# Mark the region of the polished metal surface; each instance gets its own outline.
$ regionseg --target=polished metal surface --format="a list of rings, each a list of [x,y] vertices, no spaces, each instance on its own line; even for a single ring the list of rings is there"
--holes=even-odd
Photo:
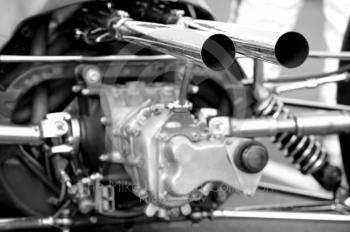
[[[292,211],[303,212],[320,211],[318,212],[327,211],[332,211],[336,210],[336,204],[332,201],[327,201],[323,202],[319,202],[301,203],[289,203],[273,204],[259,205],[241,206],[235,207],[234,210],[241,211],[250,211],[252,210],[257,211],[255,210],[264,211]]]
[[[100,93],[100,99],[104,117],[109,121],[106,125],[106,139],[111,141],[111,145],[107,150],[103,160],[109,160],[109,162],[125,164],[125,168],[132,181],[134,187],[134,194],[142,198],[147,197],[148,190],[152,196],[158,196],[158,162],[156,158],[158,154],[156,150],[158,141],[157,134],[169,116],[161,113],[165,105],[176,100],[178,89],[174,84],[146,84],[142,82],[132,82],[123,87],[107,86],[103,86],[103,90]],[[156,116],[149,118],[153,112]],[[161,107],[154,106],[159,103]],[[153,104],[152,111],[149,107]]]
[[[294,117],[286,118],[276,118],[270,117],[246,119],[240,119],[225,117],[216,117],[211,119],[209,123],[209,127],[211,130],[215,130],[214,126],[220,123],[230,127],[230,128],[224,130],[227,136],[244,137],[266,137],[275,136],[281,133],[293,133],[299,135],[333,134],[342,133],[350,133],[350,114],[345,112],[328,112],[326,113],[312,113],[295,115]]]
[[[214,210],[211,216],[214,218],[221,218],[242,219],[246,218],[255,219],[264,219],[285,220],[308,221],[313,221],[318,222],[316,221],[333,222],[350,222],[350,215],[346,215],[326,213],[305,213],[293,212],[275,211],[271,212],[251,211],[245,211],[223,210]]]
[[[74,118],[73,120],[69,113],[65,112],[60,112],[56,113],[50,113],[46,115],[44,119],[40,121],[37,125],[14,125],[4,124],[0,125],[0,144],[17,144],[38,145],[42,144],[46,140],[55,139],[59,139],[50,148],[51,154],[72,154],[77,152],[79,148],[80,140],[80,125],[78,119]]]
[[[201,185],[215,181],[219,181],[228,185],[232,188],[231,191],[238,191],[248,195],[254,194],[261,176],[261,172],[250,174],[241,170],[238,166],[235,161],[236,156],[239,156],[240,148],[246,143],[251,141],[247,139],[229,138],[224,142],[219,140],[215,141],[210,141],[204,140],[194,143],[184,136],[176,136],[165,144],[164,153],[164,165],[168,167],[168,170],[164,170],[163,173],[168,189],[168,197],[178,197],[188,195]]]
[[[156,61],[169,61],[176,60],[176,58],[170,55],[151,55],[147,56],[131,55],[122,55],[100,56],[78,56],[74,55],[60,56],[41,56],[19,55],[6,55],[2,54],[0,57],[0,63],[6,63],[29,62],[27,63],[36,62],[119,62],[124,63],[128,62],[149,61],[149,62]]]
[[[180,90],[178,100],[179,105],[181,106],[185,106],[187,102],[188,89],[191,82],[191,80],[193,76],[193,66],[191,63],[187,62],[183,68],[183,72],[179,72],[179,77],[181,80]]]
[[[321,51],[311,51],[310,50],[308,58],[325,59],[331,59],[346,60],[350,60],[350,52],[343,51],[339,52]]]
[[[107,139],[112,142],[110,147],[103,159],[111,162],[123,164],[132,181],[135,186],[134,193],[142,199],[151,199],[152,204],[147,207],[147,214],[152,216],[156,212],[161,212],[165,214],[163,209],[178,208],[188,213],[186,206],[190,201],[201,199],[201,193],[198,188],[207,183],[219,181],[226,184],[233,191],[238,191],[247,195],[252,195],[256,191],[261,175],[261,169],[255,173],[247,173],[240,168],[235,160],[239,156],[244,152],[245,145],[253,144],[250,139],[240,138],[211,137],[207,130],[201,130],[199,123],[195,121],[189,111],[184,111],[175,104],[176,95],[168,99],[168,105],[164,99],[149,97],[153,101],[145,101],[146,97],[142,92],[151,92],[153,84],[134,82],[125,87],[127,94],[121,87],[104,86],[100,94],[104,117],[109,119],[110,123],[106,124]],[[127,95],[133,94],[132,98]],[[157,88],[162,88],[158,84]]]
[[[23,126],[25,125],[10,125],[2,124],[4,125],[0,125],[0,144],[27,144],[36,145],[41,143],[42,139],[40,130],[39,126],[35,125]]]
[[[278,193],[279,193],[296,197],[309,198],[307,199],[326,201],[330,201],[334,199],[334,197],[332,193],[326,194],[328,193],[324,193],[317,191],[313,191],[295,188],[287,186],[276,184],[269,183],[265,182],[260,182],[259,185],[259,189],[267,192]]]
[[[190,116],[188,112],[173,112],[169,109],[165,109],[157,115],[152,114],[142,121],[142,125],[139,135],[133,137],[130,141],[131,151],[134,151],[129,156],[136,160],[144,158],[143,166],[137,169],[137,175],[132,179],[138,179],[141,189],[146,189],[153,204],[159,207],[172,208],[181,207],[185,205],[190,201],[200,198],[200,194],[196,189],[202,185],[214,181],[219,181],[226,184],[228,188],[250,195],[255,192],[261,176],[261,172],[254,174],[249,174],[242,171],[235,164],[234,159],[241,145],[250,141],[249,139],[229,138],[225,141],[221,139],[207,140],[207,136],[205,132],[199,133],[194,129],[188,130],[187,126],[191,125],[186,123],[185,114]],[[141,118],[144,113],[140,113],[134,119],[140,123]],[[133,119],[127,124],[132,125]],[[195,122],[193,121],[192,126],[195,126]]]
[[[299,99],[284,97],[279,96],[278,99],[286,105],[289,106],[302,107],[311,109],[328,110],[332,111],[336,110],[341,111],[350,111],[350,106],[346,105],[336,104],[325,104],[321,102],[315,101],[306,100],[302,99]]]
[[[147,22],[135,21],[129,18],[120,17],[115,19],[109,26],[114,36],[118,39],[126,41],[143,47],[147,47],[164,53],[173,55],[182,59],[186,59],[217,71],[228,68],[233,62],[235,55],[235,46],[229,37],[221,33],[206,32],[188,29],[180,27]]]
[[[330,76],[318,78],[310,78],[306,80],[302,81],[296,81],[287,83],[272,87],[273,91],[277,93],[281,93],[300,89],[309,88],[315,88],[321,85],[332,83],[336,82],[345,81],[348,79],[347,75],[333,75],[335,76]]]
[[[277,33],[256,28],[244,27],[236,24],[204,20],[196,20],[184,17],[178,23],[186,25],[191,28],[195,28],[201,30],[214,32],[214,31],[223,33],[231,38],[235,44],[237,52],[246,56],[277,64],[289,68],[293,68],[299,66],[307,59],[309,51],[309,46],[307,41],[304,36],[296,32]]]
[[[27,217],[24,217],[20,218],[16,218],[0,219],[0,231],[8,231],[28,229],[48,228],[55,227],[68,227],[72,224],[72,220],[67,218],[57,218],[51,217],[43,218]]]

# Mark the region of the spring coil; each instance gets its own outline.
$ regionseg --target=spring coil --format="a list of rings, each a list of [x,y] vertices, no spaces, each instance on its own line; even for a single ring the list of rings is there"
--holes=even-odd
[[[316,140],[313,136],[301,136],[291,133],[280,133],[273,138],[273,143],[279,144],[279,149],[284,151],[286,157],[291,159],[293,164],[295,164],[303,174],[311,174],[317,171],[327,163],[328,156],[325,150],[322,146],[320,142]],[[284,105],[282,102],[277,99],[274,95],[270,95],[269,97],[259,102],[255,107],[255,114],[258,116],[271,116],[276,119],[289,118],[294,117]]]

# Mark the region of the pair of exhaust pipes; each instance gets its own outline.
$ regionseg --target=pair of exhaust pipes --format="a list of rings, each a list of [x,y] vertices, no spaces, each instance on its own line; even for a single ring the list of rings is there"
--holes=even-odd
[[[301,65],[306,59],[309,53],[309,46],[307,41],[304,36],[296,32],[276,33],[252,28],[244,27],[229,23],[204,20],[198,20],[187,17],[180,16],[176,25],[167,25],[154,23],[135,21],[121,13],[121,16],[111,19],[107,26],[112,34],[118,39],[144,47],[147,47],[182,59],[186,59],[213,70],[218,71],[228,68],[233,62],[236,52],[249,57],[273,63],[289,68],[294,68]]]
[[[300,66],[307,58],[309,54],[309,46],[307,41],[304,36],[294,31],[279,33],[253,28],[245,27],[230,23],[204,20],[199,20],[188,17],[179,16],[177,24],[173,25],[167,25],[155,23],[137,21],[130,19],[126,13],[121,11],[117,16],[107,21],[107,25],[102,25],[102,27],[108,28],[109,33],[117,39],[172,55],[180,59],[185,59],[216,71],[224,70],[229,67],[234,61],[236,52],[248,57],[261,60],[279,65],[288,68],[294,68]],[[96,57],[72,56],[22,56],[0,55],[0,62],[8,63],[17,62],[78,62],[87,61],[91,62],[118,61],[126,58],[119,56]],[[138,59],[138,57],[127,57],[131,59]]]

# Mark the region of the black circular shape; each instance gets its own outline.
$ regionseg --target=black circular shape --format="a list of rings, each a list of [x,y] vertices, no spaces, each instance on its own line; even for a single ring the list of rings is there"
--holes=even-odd
[[[214,34],[207,39],[204,43],[202,48],[201,55],[203,61],[206,66],[215,71],[220,71],[225,69],[229,67],[233,64],[235,56],[235,47],[231,39],[225,35],[221,34]]]
[[[304,63],[308,56],[309,52],[309,46],[307,41],[304,36],[297,32],[287,32],[280,37],[277,42],[275,46],[275,55],[278,62],[283,66],[289,68],[294,68],[299,66]]]
[[[268,161],[268,155],[267,151],[264,146],[260,143],[255,141],[251,141],[244,144],[236,151],[235,157],[234,159],[235,163],[240,170],[249,173],[254,174],[262,171],[266,165]]]

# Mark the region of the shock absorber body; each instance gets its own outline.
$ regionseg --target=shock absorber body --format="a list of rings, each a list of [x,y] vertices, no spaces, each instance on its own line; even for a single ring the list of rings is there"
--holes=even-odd
[[[304,174],[312,174],[319,183],[325,188],[329,190],[335,190],[340,185],[341,177],[341,170],[337,167],[333,166],[328,163],[328,156],[326,151],[320,142],[316,140],[316,138],[312,136],[303,136],[291,133],[278,133],[273,139],[274,143],[279,145],[279,149],[285,151],[285,156],[291,159],[293,164],[296,164],[300,171]],[[255,115],[261,117],[268,116],[277,119],[284,119],[294,117],[285,106],[274,95],[264,90],[260,92],[256,91],[256,97],[257,101],[254,110]]]

